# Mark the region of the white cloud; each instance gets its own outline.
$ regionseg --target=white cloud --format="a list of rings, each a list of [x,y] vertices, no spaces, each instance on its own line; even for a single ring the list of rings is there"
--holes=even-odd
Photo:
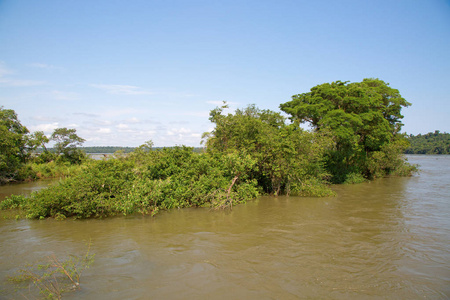
[[[103,90],[110,94],[131,95],[142,95],[155,94],[152,92],[148,91],[136,86],[128,85],[119,85],[99,84],[92,84],[89,86]]]
[[[190,123],[190,122],[185,120],[181,120],[179,121],[173,121],[169,122],[169,124],[173,124],[186,125]]]
[[[46,134],[50,134],[57,128],[59,128],[59,124],[58,122],[54,122],[54,123],[41,124],[32,126],[26,126],[29,127],[30,132],[41,131],[42,131]]]
[[[34,86],[47,84],[43,81],[31,80],[22,79],[18,79],[7,77],[8,75],[13,74],[16,72],[6,68],[3,62],[0,62],[0,85],[4,86],[13,87],[19,87]]]
[[[69,101],[78,100],[79,98],[77,94],[72,92],[67,92],[56,90],[52,90],[51,93],[52,98],[56,100]]]
[[[75,115],[86,117],[90,118],[94,118],[99,117],[99,115],[90,113],[72,113]]]
[[[12,71],[6,68],[4,63],[2,62],[0,62],[0,78],[6,75],[14,73]]]
[[[56,123],[60,121],[61,121],[61,119],[56,117],[51,117],[39,115],[36,115],[31,117],[32,119],[41,122],[51,122]]]
[[[218,106],[220,106],[224,105],[224,102],[222,101],[206,101],[206,103],[211,104]]]
[[[103,134],[107,134],[111,133],[111,129],[109,128],[99,128],[97,131],[98,133]]]
[[[120,132],[135,133],[136,131],[136,129],[132,129],[128,124],[120,123],[115,127],[118,129],[119,133]]]
[[[33,63],[29,64],[30,67],[42,69],[54,69],[52,70],[60,69],[60,68],[53,65],[42,63]]]
[[[198,143],[201,138],[202,134],[203,133],[194,132],[190,129],[182,127],[180,128],[173,128],[169,130],[166,132],[167,136],[171,137],[171,143],[174,144],[194,144]]]
[[[21,87],[34,86],[43,85],[47,83],[43,81],[30,80],[14,79],[8,79],[0,78],[0,84],[4,86],[15,87]]]
[[[92,122],[94,125],[101,126],[109,126],[113,124],[113,122],[108,120],[98,119],[97,119]]]
[[[170,136],[178,135],[179,136],[185,135],[191,133],[191,131],[192,130],[181,127],[183,128],[174,128],[167,131],[167,134]]]
[[[173,115],[191,116],[195,117],[199,117],[207,119],[209,116],[209,111],[188,111],[186,112],[174,113]]]
[[[126,121],[130,123],[134,123],[135,124],[140,123],[140,120],[138,118],[134,117],[131,118],[127,120]]]
[[[206,103],[211,104],[218,106],[222,106],[224,105],[224,101],[206,101]],[[240,104],[238,102],[226,101],[226,104],[231,105],[236,105]]]
[[[131,115],[140,114],[144,111],[142,109],[128,108],[119,108],[115,109],[109,109],[105,111],[102,114],[104,115],[101,117],[107,117],[112,118],[125,115]]]

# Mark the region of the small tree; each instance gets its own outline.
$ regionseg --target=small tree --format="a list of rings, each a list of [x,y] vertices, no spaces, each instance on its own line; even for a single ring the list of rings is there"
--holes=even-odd
[[[72,163],[79,163],[85,158],[85,153],[75,147],[80,146],[84,143],[85,139],[79,137],[76,133],[76,129],[56,128],[52,134],[50,139],[56,142],[54,147],[58,156],[62,154],[64,159],[65,159]]]
[[[43,131],[37,131],[27,136],[28,140],[29,148],[30,151],[36,152],[37,149],[42,148],[42,153],[39,154],[39,156],[35,157],[35,162],[42,163],[50,162],[51,161],[55,159],[56,157],[55,153],[51,152],[47,149],[46,144],[50,141],[48,137],[45,135]]]
[[[42,147],[43,151],[46,152],[48,151],[45,144],[46,144],[49,142],[49,138],[46,136],[45,135],[43,131],[36,131],[29,135],[28,138],[29,142],[28,142],[31,149],[31,150],[35,150],[39,148],[40,147]]]

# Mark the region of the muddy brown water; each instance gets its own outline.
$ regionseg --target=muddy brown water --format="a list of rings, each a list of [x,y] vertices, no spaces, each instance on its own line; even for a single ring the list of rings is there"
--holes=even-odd
[[[232,211],[212,211],[208,209],[183,209],[160,213],[155,217],[132,216],[97,220],[0,220],[0,299],[24,299],[5,278],[27,262],[35,262],[52,253],[60,257],[83,254],[88,242],[92,242],[91,251],[96,255],[94,264],[82,274],[81,289],[64,295],[65,299],[356,299],[446,299],[450,297],[450,156],[409,156],[409,162],[421,164],[421,174],[407,178],[387,178],[364,184],[336,186],[337,198],[262,197],[252,202],[234,207]],[[0,187],[0,193],[4,193],[9,187]],[[24,185],[24,190],[38,188]]]

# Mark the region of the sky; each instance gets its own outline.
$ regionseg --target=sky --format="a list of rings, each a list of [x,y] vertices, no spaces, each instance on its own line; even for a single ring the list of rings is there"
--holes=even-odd
[[[209,120],[209,111],[227,101],[231,111],[253,104],[262,109],[279,110],[279,105],[291,100],[292,95],[305,93],[318,84],[340,80],[358,82],[366,78],[380,78],[395,88],[412,106],[403,109],[403,132],[416,135],[435,131],[450,132],[450,0],[342,0],[279,0],[275,1],[259,0],[203,0],[126,0],[67,1],[55,0],[0,0],[0,106],[17,112],[19,120],[32,132],[42,131],[49,136],[58,127],[76,128],[78,135],[86,140],[83,146],[138,146],[150,140],[157,146],[200,146],[202,133],[213,130],[214,126]]]

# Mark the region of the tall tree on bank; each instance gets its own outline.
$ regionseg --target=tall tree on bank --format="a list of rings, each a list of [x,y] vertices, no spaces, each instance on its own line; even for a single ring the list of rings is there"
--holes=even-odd
[[[21,124],[14,110],[6,109],[0,106],[0,182],[6,182],[14,179],[19,168],[25,161],[28,155],[27,148],[27,140],[26,136],[29,132],[27,128]]]
[[[402,126],[401,120],[403,116],[400,109],[412,105],[400,95],[398,90],[392,88],[382,80],[376,79],[365,79],[361,82],[352,83],[339,81],[321,84],[311,88],[310,92],[292,96],[292,100],[280,105],[281,110],[290,115],[291,120],[302,123],[306,122],[318,132],[331,132],[336,146],[327,155],[327,169],[333,176],[333,181],[339,183],[344,182],[350,178],[359,177],[371,178],[408,172],[404,161],[400,155],[409,146],[404,136],[399,133]]]

